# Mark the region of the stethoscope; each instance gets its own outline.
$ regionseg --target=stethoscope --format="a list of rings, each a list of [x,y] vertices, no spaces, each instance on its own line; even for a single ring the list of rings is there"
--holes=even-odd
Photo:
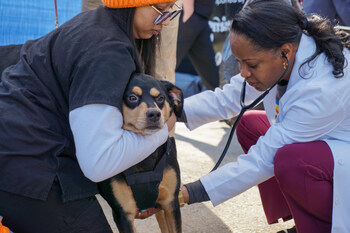
[[[263,100],[263,99],[270,91],[272,89],[283,79],[288,70],[289,66],[289,61],[285,53],[283,51],[281,54],[283,58],[285,58],[287,62],[287,64],[286,68],[280,78],[274,84],[258,97],[251,103],[248,105],[245,104],[246,82],[246,81],[243,82],[242,87],[240,99],[241,110],[235,121],[233,126],[231,130],[225,147],[222,153],[213,169],[209,172],[211,172],[217,169],[221,163],[225,156],[232,140],[233,135],[235,131],[236,127],[238,123],[245,111],[256,106],[259,102]]]

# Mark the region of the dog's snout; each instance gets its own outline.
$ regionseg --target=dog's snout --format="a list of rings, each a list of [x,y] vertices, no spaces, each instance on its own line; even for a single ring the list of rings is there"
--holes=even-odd
[[[148,120],[152,121],[153,122],[159,121],[160,117],[161,117],[161,113],[157,110],[150,110],[148,111],[147,111],[146,115]]]

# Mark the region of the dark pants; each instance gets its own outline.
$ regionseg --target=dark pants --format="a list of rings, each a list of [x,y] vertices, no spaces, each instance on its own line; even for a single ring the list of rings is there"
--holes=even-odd
[[[182,21],[182,13],[179,20],[179,25],[177,47],[177,62],[176,69],[180,65],[185,56],[187,54],[191,62],[198,74],[201,78],[206,88],[212,90],[219,86],[220,79],[218,69],[215,62],[215,56],[212,43],[210,39],[211,30],[208,24],[208,19],[205,18],[194,13],[184,24]]]
[[[83,199],[62,203],[61,194],[61,190],[57,182],[54,183],[46,201],[37,200],[1,191],[0,192],[0,215],[3,216],[3,224],[11,229],[10,230],[16,233],[53,233],[57,232],[64,233],[87,233],[107,233],[112,231],[98,202],[95,196]]]
[[[333,176],[334,162],[331,150],[325,142],[321,141],[299,143],[286,145],[278,150],[275,156],[274,163],[274,168],[275,176],[268,180],[258,185],[263,206],[269,224],[277,222],[279,218],[286,220],[293,217],[295,222],[298,233],[326,233],[331,232],[332,220],[333,190]],[[245,153],[255,144],[260,136],[264,135],[270,126],[269,122],[264,111],[259,111],[253,110],[245,113],[237,127],[237,138]]]

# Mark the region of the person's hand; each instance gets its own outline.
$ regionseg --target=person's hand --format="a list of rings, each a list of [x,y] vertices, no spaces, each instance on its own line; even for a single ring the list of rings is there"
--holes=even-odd
[[[186,187],[187,186],[181,185],[180,190],[182,193],[184,203],[189,203],[189,193]]]
[[[171,116],[169,118],[166,123],[168,127],[168,132],[172,132],[171,131],[174,127],[177,119],[176,118],[176,114],[175,116],[174,111]]]
[[[147,218],[160,211],[162,209],[158,208],[149,208],[144,210],[138,211],[137,212],[135,216],[135,219],[143,219]]]
[[[182,20],[184,24],[193,14],[194,12],[194,0],[184,0],[183,5],[183,16]]]

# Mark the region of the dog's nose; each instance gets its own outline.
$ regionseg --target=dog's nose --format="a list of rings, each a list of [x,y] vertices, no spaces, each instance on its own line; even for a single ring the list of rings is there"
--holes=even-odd
[[[161,115],[161,113],[157,110],[150,110],[148,111],[147,111],[146,115],[147,119],[148,119],[153,122],[155,122],[159,120]]]

